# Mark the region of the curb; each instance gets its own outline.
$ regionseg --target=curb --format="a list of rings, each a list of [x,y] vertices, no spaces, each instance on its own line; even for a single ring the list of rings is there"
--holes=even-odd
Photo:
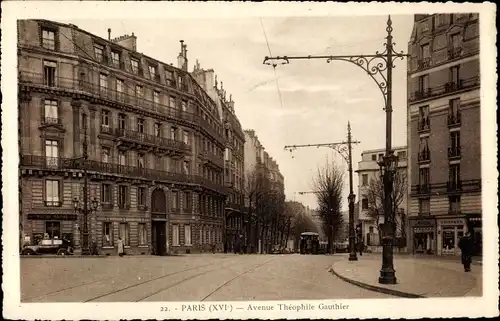
[[[381,293],[404,298],[425,298],[425,296],[394,290],[376,286],[353,280],[341,275],[334,270],[333,266],[328,270],[335,276],[346,282],[368,290]]]

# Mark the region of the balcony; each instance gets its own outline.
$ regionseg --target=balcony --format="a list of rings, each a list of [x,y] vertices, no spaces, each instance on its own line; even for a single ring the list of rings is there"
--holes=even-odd
[[[424,68],[429,68],[431,64],[431,57],[427,57],[422,59],[417,60],[417,70],[426,69]]]
[[[126,86],[125,90],[119,91],[103,87],[81,79],[60,77],[49,78],[45,78],[43,74],[19,71],[19,84],[37,88],[42,91],[53,90],[60,90],[69,91],[75,93],[84,93],[96,98],[104,100],[103,103],[111,106],[116,103],[119,103],[151,112],[155,112],[176,120],[185,121],[195,124],[198,124],[199,119],[195,114],[179,110],[175,108],[149,100],[139,96],[129,94]]]
[[[107,125],[101,125],[101,133],[111,135],[113,135],[113,131],[111,127]]]
[[[447,184],[447,192],[452,193],[456,192],[460,192],[462,189],[462,182],[459,180],[456,180],[452,181],[448,181]]]
[[[461,151],[460,146],[457,146],[453,147],[449,147],[448,150],[448,158],[451,159],[456,158],[460,158],[461,156]]]
[[[451,112],[448,116],[448,125],[449,127],[453,126],[457,126],[461,124],[461,117],[460,113],[452,114]]]
[[[183,142],[175,140],[143,133],[136,131],[126,129],[116,128],[114,134],[117,138],[123,142],[125,142],[147,146],[157,148],[161,150],[173,152],[175,154],[180,154],[192,151],[189,145]]]
[[[426,183],[422,183],[420,184],[415,186],[415,190],[417,194],[430,194],[431,188],[430,184]]]
[[[44,117],[42,120],[42,125],[46,126],[51,125],[55,125],[62,126],[62,122],[61,118],[57,117]]]
[[[225,139],[221,133],[220,133],[214,128],[209,124],[208,120],[201,118],[199,120],[202,130],[203,128],[207,133],[218,141],[223,144],[225,144]]]
[[[44,206],[47,207],[61,207],[62,205],[62,201],[51,201],[45,200],[44,202]]]
[[[221,169],[224,169],[224,162],[223,157],[209,152],[208,151],[205,155],[206,160],[217,167]]]
[[[448,50],[447,54],[448,60],[453,60],[451,59],[459,58],[462,54],[462,47],[449,47]]]
[[[152,180],[159,182],[163,181],[167,183],[175,182],[181,184],[185,184],[200,185],[204,187],[215,191],[222,194],[226,193],[224,186],[197,175],[185,174],[166,171],[143,168],[138,167],[93,161],[88,161],[84,163],[81,159],[58,158],[32,155],[22,155],[20,165],[22,170],[60,170],[62,171],[87,169],[89,173],[97,173],[101,174],[123,176],[133,178]]]
[[[430,122],[429,117],[422,117],[418,122],[418,132],[425,132],[430,130]]]
[[[428,149],[424,149],[418,153],[418,163],[423,163],[430,162],[430,150]]]
[[[435,98],[459,91],[473,89],[480,86],[480,76],[465,79],[461,79],[445,83],[443,85],[416,91],[410,94],[409,102],[415,102],[426,99],[431,98]]]

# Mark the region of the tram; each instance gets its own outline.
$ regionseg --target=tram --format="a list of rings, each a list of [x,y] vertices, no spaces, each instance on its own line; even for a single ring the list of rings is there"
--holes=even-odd
[[[303,232],[305,233],[301,233],[300,240],[300,254],[318,254],[320,245],[319,238],[319,234],[314,232]]]

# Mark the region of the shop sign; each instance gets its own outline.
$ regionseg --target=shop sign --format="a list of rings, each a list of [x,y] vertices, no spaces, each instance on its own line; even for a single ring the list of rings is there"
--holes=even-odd
[[[415,227],[414,229],[414,233],[432,233],[434,232],[434,228],[432,227]]]
[[[420,226],[418,227],[423,226],[421,227],[428,226],[433,226],[435,225],[435,221],[433,220],[416,220],[415,224],[413,225],[416,226]]]
[[[462,219],[449,219],[447,220],[441,220],[440,224],[443,225],[453,225],[451,226],[465,225],[465,221]]]
[[[53,220],[68,221],[72,221],[77,220],[77,215],[75,214],[28,214],[28,220]]]

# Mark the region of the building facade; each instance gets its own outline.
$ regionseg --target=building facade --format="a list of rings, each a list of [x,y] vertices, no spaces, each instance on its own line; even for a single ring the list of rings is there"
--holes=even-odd
[[[232,98],[232,94],[228,97],[222,81],[219,88],[218,81],[213,69],[205,70],[201,68],[199,63],[196,62],[192,75],[216,103],[221,117],[221,121],[223,125],[223,133],[226,144],[224,152],[224,161],[217,167],[224,171],[224,185],[227,192],[227,196],[225,204],[225,213],[224,246],[227,251],[233,251],[241,249],[244,243],[244,231],[243,226],[245,209],[244,208],[244,152],[245,136],[238,118],[235,113],[235,103]]]
[[[88,220],[90,235],[102,252],[115,253],[118,236],[125,242],[125,252],[163,255],[169,252],[203,251],[213,245],[222,250],[223,220],[225,197],[223,166],[226,143],[221,113],[217,104],[187,71],[187,47],[182,41],[177,68],[137,52],[134,34],[111,39],[104,39],[71,25],[42,20],[19,20],[18,27],[20,161],[20,218],[22,234],[30,237],[32,241],[44,235],[72,240],[77,248],[81,245],[83,218],[73,210],[73,201],[83,202],[83,169],[87,168],[89,199],[98,201],[97,211],[92,212]],[[88,143],[88,161],[82,161],[84,141]]]
[[[459,255],[458,240],[467,230],[474,231],[475,249],[476,254],[481,254],[481,171],[480,102],[479,15],[474,13],[415,15],[414,25],[408,48],[410,56],[408,63],[408,149],[411,198],[410,203],[410,231],[412,251],[442,255]]]
[[[358,188],[359,202],[357,218],[357,223],[361,225],[363,243],[368,246],[380,246],[379,230],[377,227],[377,219],[369,214],[369,197],[368,195],[371,181],[380,177],[380,167],[377,163],[382,160],[385,154],[385,149],[370,150],[363,151],[361,155],[361,160],[358,164],[358,168],[356,171],[358,174]],[[404,192],[401,202],[398,207],[399,212],[397,216],[399,219],[403,218],[403,225],[399,225],[400,227],[396,232],[397,236],[408,235],[406,228],[407,223],[404,219],[407,212],[408,197],[407,188],[403,188],[395,186],[395,192],[402,196]],[[393,147],[394,154],[398,159],[398,167],[401,177],[407,177],[407,146]],[[384,223],[383,212],[381,208],[379,217],[378,224]],[[405,232],[402,234],[401,226]],[[397,224],[402,224],[400,219]]]

